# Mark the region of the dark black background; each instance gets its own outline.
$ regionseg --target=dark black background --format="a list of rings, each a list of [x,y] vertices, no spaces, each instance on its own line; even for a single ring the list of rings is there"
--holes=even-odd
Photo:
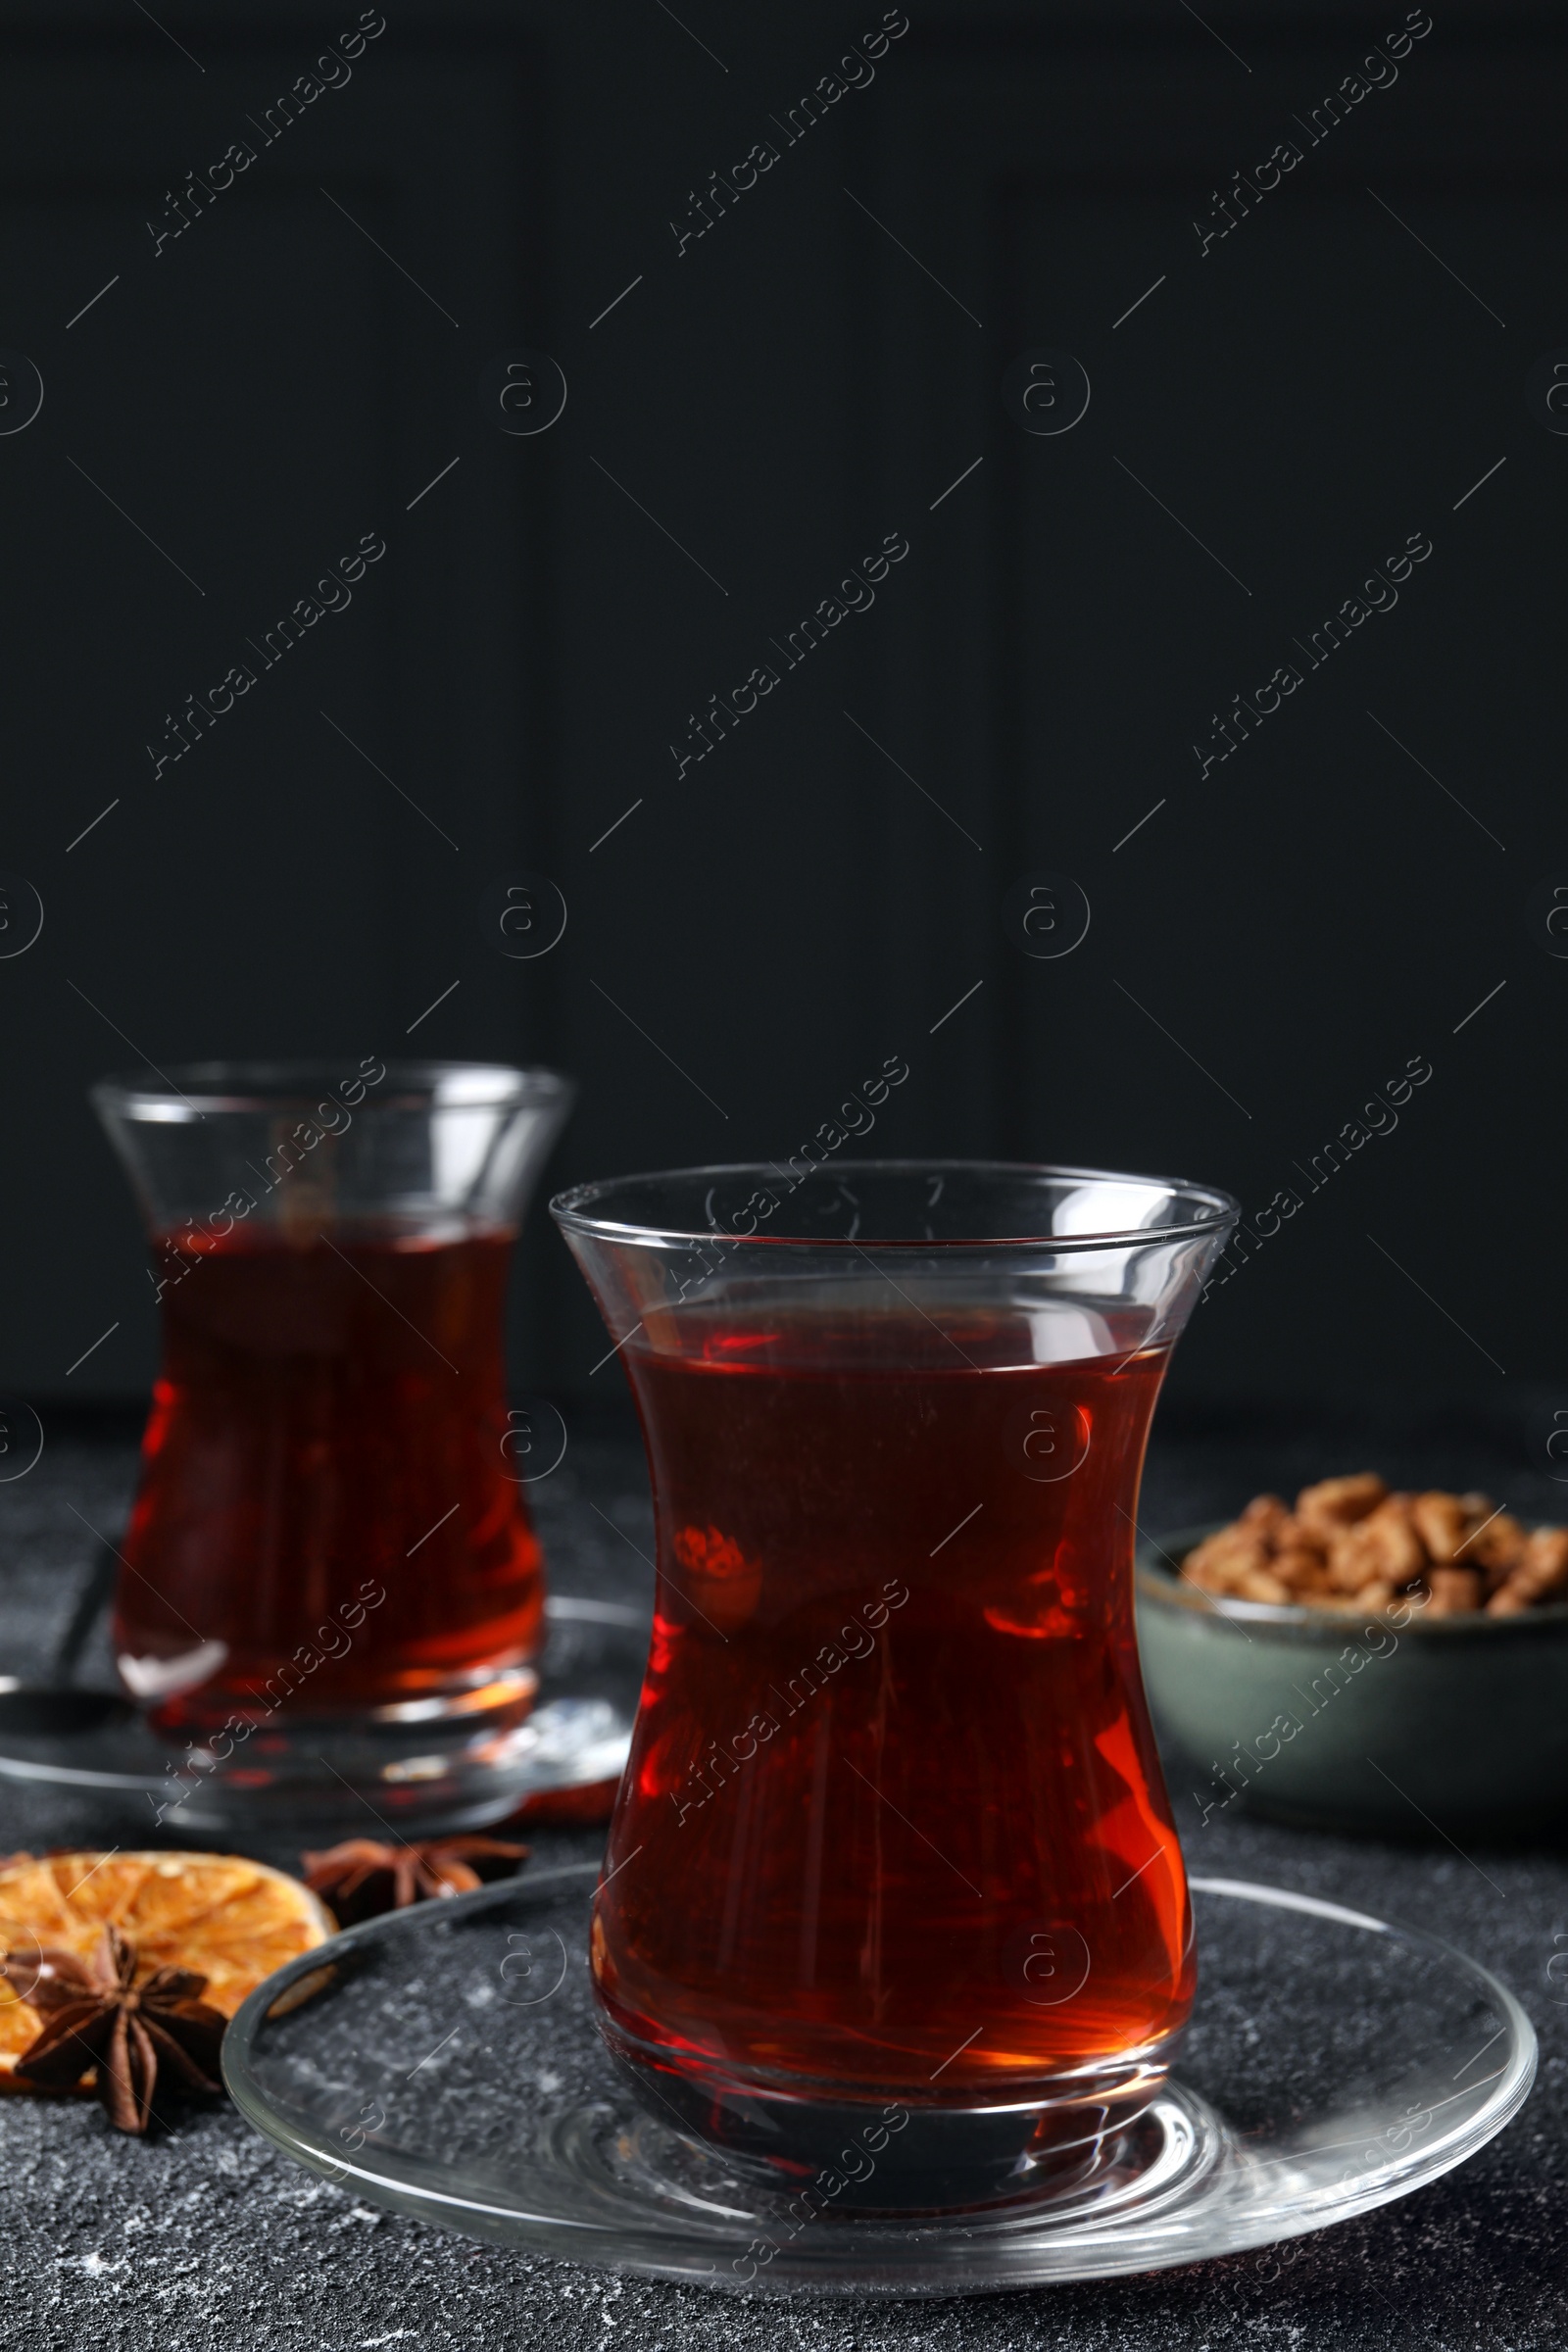
[[[352,70],[157,258],[145,223],[359,17],[354,4],[161,8],[53,4],[0,9],[0,347],[29,355],[46,385],[37,421],[0,441],[5,590],[1,864],[42,894],[43,935],[0,970],[7,1106],[0,1380],[43,1408],[143,1393],[156,1339],[129,1197],[82,1100],[105,1069],[228,1054],[529,1055],[575,1073],[583,1095],[546,1182],[709,1158],[787,1155],[890,1054],[911,1065],[869,1148],[1026,1155],[1185,1173],[1232,1187],[1251,1211],[1294,1184],[1304,1206],[1196,1316],[1174,1379],[1193,1401],[1414,1389],[1516,1416],[1559,1375],[1563,963],[1530,935],[1527,901],[1568,858],[1561,787],[1561,586],[1568,447],[1531,417],[1524,376],[1568,337],[1567,60],[1560,13],[1446,6],[1386,87],[1313,148],[1295,124],[1405,20],[1402,6],[1206,10],[911,0],[909,32],[795,145],[775,123],[884,13],[865,5],[386,4],[387,26]],[[588,1398],[621,1378],[540,1203],[520,1269],[513,1351],[518,1381]],[[388,554],[216,730],[155,781],[145,746],[368,531]],[[1399,595],[1206,780],[1191,747],[1416,531],[1435,548]],[[910,554],[713,756],[677,778],[669,746],[892,531]],[[553,876],[570,907],[562,945],[536,963],[508,962],[480,934],[485,890],[517,867]],[[1007,891],[1036,868],[1075,877],[1094,909],[1084,945],[1058,962],[1026,959],[1002,926]],[[1027,436],[1002,403],[1005,368],[1036,345],[1077,355],[1093,398],[1073,431]],[[554,355],[569,395],[551,430],[512,438],[480,409],[480,370],[519,347]],[[1313,1195],[1296,1172],[1415,1055],[1434,1070],[1398,1120]],[[1199,252],[1212,192],[1296,136],[1305,159],[1230,236]],[[779,163],[681,254],[669,223],[762,138]]]

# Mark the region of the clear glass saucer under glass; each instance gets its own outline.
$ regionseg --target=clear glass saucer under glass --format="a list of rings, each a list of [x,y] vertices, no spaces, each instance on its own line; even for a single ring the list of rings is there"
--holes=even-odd
[[[91,1797],[101,1811],[119,1805],[145,1827],[148,1807],[160,1832],[289,1850],[342,1836],[374,1834],[372,1815],[413,1838],[487,1826],[538,1791],[560,1792],[615,1781],[624,1768],[648,1646],[648,1613],[624,1602],[550,1592],[535,1698],[524,1722],[504,1734],[435,1741],[419,1723],[368,1724],[355,1780],[313,1775],[288,1781],[254,1768],[205,1771],[163,1740],[138,1707],[111,1693],[86,1690],[0,1691],[0,1781],[30,1782]]]
[[[600,2041],[587,1964],[587,1923],[597,1865],[543,1872],[372,1922],[295,1961],[253,1993],[228,2030],[222,2063],[231,2093],[248,2119],[294,2158],[369,2202],[482,2238],[610,2269],[749,2293],[959,2294],[1137,2273],[1230,2254],[1325,2227],[1408,2193],[1467,2159],[1516,2114],[1535,2079],[1536,2034],[1518,2002],[1489,1972],[1434,1937],[1307,1895],[1216,1878],[1192,1881],[1200,1961],[1199,2003],[1167,2086],[1065,2192],[897,2220],[849,2209],[830,2170],[808,2201],[758,2179],[636,2101]]]

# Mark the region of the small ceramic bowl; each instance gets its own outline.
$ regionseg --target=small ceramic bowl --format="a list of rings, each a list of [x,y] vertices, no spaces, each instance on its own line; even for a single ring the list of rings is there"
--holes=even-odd
[[[1213,1597],[1180,1577],[1184,1559],[1215,1527],[1206,1525],[1139,1544],[1136,1575],[1138,1633],[1146,1688],[1160,1732],[1181,1754],[1168,1776],[1178,1827],[1192,1832],[1221,1810],[1244,1806],[1302,1825],[1403,1837],[1520,1838],[1568,1829],[1568,1604],[1548,1604],[1507,1618],[1474,1614],[1427,1619],[1409,1602],[1367,1614]]]

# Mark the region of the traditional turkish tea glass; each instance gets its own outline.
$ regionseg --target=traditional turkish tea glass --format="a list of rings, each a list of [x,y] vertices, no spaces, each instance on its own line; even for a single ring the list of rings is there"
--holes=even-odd
[[[842,2202],[938,2206],[1079,2183],[1156,2090],[1195,1992],[1187,1885],[1142,1690],[1133,1623],[1133,1529],[1147,1430],[1171,1350],[1237,1213],[1228,1196],[1185,1182],[1034,1166],[936,1161],[691,1170],[589,1184],[552,1203],[627,1367],[650,1460],[658,1535],[658,1601],[646,1685],[594,1913],[591,1958],[605,2036],[662,2115],[794,2178],[828,2164]]]
[[[345,1788],[369,1794],[379,1813],[482,1800],[486,1778],[533,1701],[543,1608],[541,1558],[514,1454],[503,1360],[503,1304],[512,1250],[528,1193],[571,1102],[570,1084],[544,1069],[369,1060],[350,1063],[208,1064],[102,1081],[91,1098],[129,1175],[147,1224],[164,1345],[136,1500],[121,1548],[112,1636],[122,1680],[171,1744],[172,1761],[226,1785],[263,1816],[357,1811]]]

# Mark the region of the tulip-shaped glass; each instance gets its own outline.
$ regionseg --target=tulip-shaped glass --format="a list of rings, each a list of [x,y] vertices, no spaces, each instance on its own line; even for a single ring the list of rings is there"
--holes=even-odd
[[[130,1177],[147,1224],[164,1345],[136,1503],[121,1546],[113,1633],[120,1674],[180,1763],[251,1794],[261,1814],[357,1813],[349,1788],[384,1814],[479,1803],[499,1744],[529,1713],[543,1608],[540,1551],[512,1456],[503,1350],[503,1302],[512,1250],[528,1192],[570,1104],[570,1085],[548,1071],[462,1063],[385,1063],[210,1064],[104,1081],[91,1098]]]
[[[591,1959],[605,2034],[662,2113],[793,2177],[827,2164],[849,2199],[933,2206],[1075,2179],[1157,2086],[1195,1993],[1187,1886],[1141,1685],[1133,1621],[1133,1528],[1147,1430],[1171,1349],[1236,1213],[1226,1195],[1179,1181],[1033,1166],[936,1161],[710,1168],[590,1184],[552,1203],[628,1371],[650,1460],[658,1535],[658,1602],[647,1680],[595,1911]]]

